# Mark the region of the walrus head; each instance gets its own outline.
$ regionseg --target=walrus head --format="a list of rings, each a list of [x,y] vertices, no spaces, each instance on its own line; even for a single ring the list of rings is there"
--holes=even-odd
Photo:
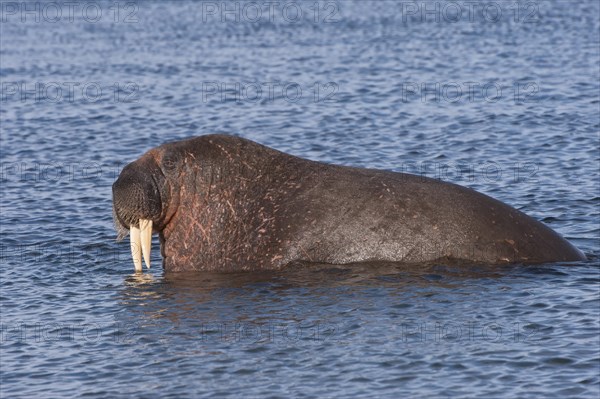
[[[158,153],[152,150],[138,160],[125,166],[116,182],[112,185],[113,195],[113,217],[119,240],[130,234],[132,256],[136,271],[142,271],[142,254],[147,267],[150,267],[151,238],[153,230],[161,230],[164,224],[170,202],[171,192],[168,182],[168,176],[173,168],[173,163],[157,159]],[[169,170],[165,170],[165,165],[170,166]]]

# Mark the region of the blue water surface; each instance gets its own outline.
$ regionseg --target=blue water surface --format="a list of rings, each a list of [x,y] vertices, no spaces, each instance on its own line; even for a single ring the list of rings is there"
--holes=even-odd
[[[3,398],[236,397],[376,397],[597,398],[600,394],[600,308],[599,291],[600,181],[600,4],[596,1],[468,2],[321,1],[259,2],[1,2],[0,27],[1,230],[0,277],[1,322],[0,394]],[[156,145],[185,137],[218,132],[239,135],[296,155],[325,162],[416,173],[468,186],[506,202],[551,226],[586,253],[588,261],[568,264],[461,267],[443,264],[409,268],[396,265],[310,266],[274,272],[167,274],[161,269],[159,251],[155,250],[152,270],[134,275],[127,242],[116,242],[111,213],[111,187],[123,166]]]

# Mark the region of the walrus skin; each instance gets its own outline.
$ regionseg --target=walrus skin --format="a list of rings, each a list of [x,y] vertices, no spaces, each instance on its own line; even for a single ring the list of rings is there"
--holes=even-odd
[[[159,234],[164,268],[168,271],[211,270],[226,271],[278,269],[292,262],[313,262],[335,264],[374,261],[413,263],[454,260],[490,264],[513,263],[534,263],[585,260],[582,253],[550,228],[508,205],[468,188],[424,177],[387,171],[338,166],[308,160],[286,154],[245,139],[226,135],[208,135],[162,145],[149,151],[136,161],[126,166],[113,186],[113,212],[120,239],[131,228],[139,233],[140,222],[152,221],[146,229],[148,249],[143,253],[148,266],[151,231]],[[142,270],[139,254],[137,269]]]

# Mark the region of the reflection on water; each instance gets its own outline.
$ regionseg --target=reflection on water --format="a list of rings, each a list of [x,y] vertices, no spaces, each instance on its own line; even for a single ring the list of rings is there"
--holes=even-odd
[[[366,264],[338,265],[298,264],[288,269],[277,271],[230,273],[204,272],[166,273],[160,277],[149,274],[134,274],[126,277],[119,295],[123,310],[120,321],[145,326],[144,334],[162,333],[165,327],[186,335],[198,334],[199,338],[211,333],[225,334],[229,329],[242,326],[263,329],[274,324],[286,326],[295,325],[299,328],[305,324],[333,327],[332,313],[343,320],[346,314],[371,303],[372,309],[387,312],[398,310],[419,311],[419,307],[428,307],[436,303],[449,305],[456,299],[463,301],[480,301],[490,286],[501,292],[514,290],[517,297],[521,295],[518,291],[519,283],[531,284],[531,279],[567,275],[555,265],[526,266],[444,265],[401,265],[390,263],[364,263]],[[395,317],[401,317],[403,313],[393,313]],[[472,314],[463,314],[467,320]]]

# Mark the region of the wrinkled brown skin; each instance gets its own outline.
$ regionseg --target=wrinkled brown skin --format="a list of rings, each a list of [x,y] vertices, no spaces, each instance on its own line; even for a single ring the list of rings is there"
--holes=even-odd
[[[223,135],[209,135],[163,145],[149,151],[138,160],[126,166],[113,186],[114,218],[121,235],[141,218],[152,219],[155,232],[159,232],[164,268],[168,271],[208,270],[227,271],[277,269],[295,261],[340,264],[370,261],[385,261],[412,263],[452,260],[491,264],[512,263],[534,263],[584,260],[585,256],[553,230],[513,208],[478,192],[457,185],[423,177],[386,171],[337,166],[306,160],[277,151],[245,139]]]

